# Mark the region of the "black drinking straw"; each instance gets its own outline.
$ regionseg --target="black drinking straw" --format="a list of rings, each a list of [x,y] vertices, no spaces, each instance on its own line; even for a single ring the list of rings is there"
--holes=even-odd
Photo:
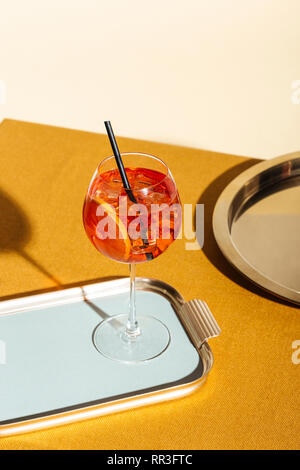
[[[122,181],[125,190],[129,198],[133,203],[138,203],[134,195],[130,186],[129,181],[125,169],[121,156],[116,140],[110,121],[104,121],[105,126],[110,142],[112,149],[118,168]],[[146,246],[148,246],[149,242],[145,234],[143,237],[143,241]],[[154,259],[152,253],[145,253],[148,260]],[[140,229],[143,230],[143,227]]]
[[[115,158],[120,174],[123,184],[124,187],[127,193],[129,198],[133,203],[137,203],[137,201],[131,189],[127,176],[123,162],[120,153],[115,137],[110,121],[106,121],[104,122],[106,129]]]

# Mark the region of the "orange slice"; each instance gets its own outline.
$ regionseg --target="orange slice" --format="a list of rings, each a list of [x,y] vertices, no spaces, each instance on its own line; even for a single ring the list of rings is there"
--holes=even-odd
[[[119,259],[125,261],[129,258],[131,250],[131,244],[126,227],[116,212],[115,208],[111,205],[96,195],[95,194],[93,198],[97,204],[103,208],[103,212],[109,217],[110,217],[118,229],[116,234],[119,234],[116,239],[108,239],[107,243],[112,251],[116,253]]]

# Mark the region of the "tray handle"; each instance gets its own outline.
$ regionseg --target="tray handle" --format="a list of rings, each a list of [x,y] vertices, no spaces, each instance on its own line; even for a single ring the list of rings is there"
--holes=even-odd
[[[218,336],[220,334],[221,330],[205,301],[195,299],[184,303],[181,310],[181,318],[195,347],[199,349],[205,341],[206,342],[210,338]]]

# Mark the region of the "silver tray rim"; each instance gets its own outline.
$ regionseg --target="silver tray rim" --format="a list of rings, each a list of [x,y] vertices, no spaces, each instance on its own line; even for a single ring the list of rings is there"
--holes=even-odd
[[[204,382],[213,365],[213,352],[205,340],[200,347],[194,346],[199,355],[199,363],[192,373],[175,382],[163,384],[146,389],[85,403],[32,415],[25,416],[3,421],[0,421],[0,437],[32,431],[83,420],[109,413],[97,413],[96,406],[138,398],[144,398],[145,404],[151,404],[151,394],[162,392],[162,398],[153,402],[164,401],[163,394],[168,396],[168,392],[187,386],[186,392],[182,396],[189,394],[200,387]],[[46,308],[64,304],[79,302],[86,299],[91,300],[126,292],[129,290],[129,278],[121,278],[112,280],[63,289],[56,291],[37,294],[6,300],[0,302],[0,317],[10,315],[35,309]],[[136,282],[137,290],[154,292],[166,298],[170,303],[192,343],[191,337],[182,319],[181,309],[186,302],[180,293],[170,285],[160,280],[137,277]],[[76,418],[72,417],[73,412],[77,413]],[[60,415],[69,415],[60,419]],[[134,404],[128,408],[135,408]],[[44,424],[43,419],[48,419]]]
[[[234,178],[225,188],[220,195],[215,205],[212,221],[213,231],[216,241],[221,251],[230,264],[253,283],[269,293],[295,304],[300,304],[300,292],[278,283],[254,268],[240,253],[236,247],[232,239],[230,229],[231,221],[236,213],[255,195],[271,186],[300,175],[300,150],[257,163]],[[234,214],[232,206],[239,193],[242,194],[241,198],[241,202]],[[279,171],[284,168],[285,172]]]

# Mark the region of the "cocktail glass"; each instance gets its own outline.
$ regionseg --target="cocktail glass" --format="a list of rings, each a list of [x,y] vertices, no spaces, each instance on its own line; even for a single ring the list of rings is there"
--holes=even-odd
[[[122,158],[131,189],[131,197],[123,186],[119,171],[113,156],[104,159],[95,171],[86,195],[83,210],[83,221],[86,232],[90,240],[99,252],[116,261],[129,264],[130,270],[130,289],[129,314],[117,314],[100,323],[94,333],[94,343],[99,352],[111,359],[131,363],[146,361],[158,356],[169,346],[170,334],[168,329],[159,318],[159,312],[154,312],[150,315],[136,314],[136,284],[135,280],[136,264],[155,259],[169,247],[179,234],[181,226],[181,205],[176,185],[170,171],[165,163],[155,156],[139,153],[121,153]]]

